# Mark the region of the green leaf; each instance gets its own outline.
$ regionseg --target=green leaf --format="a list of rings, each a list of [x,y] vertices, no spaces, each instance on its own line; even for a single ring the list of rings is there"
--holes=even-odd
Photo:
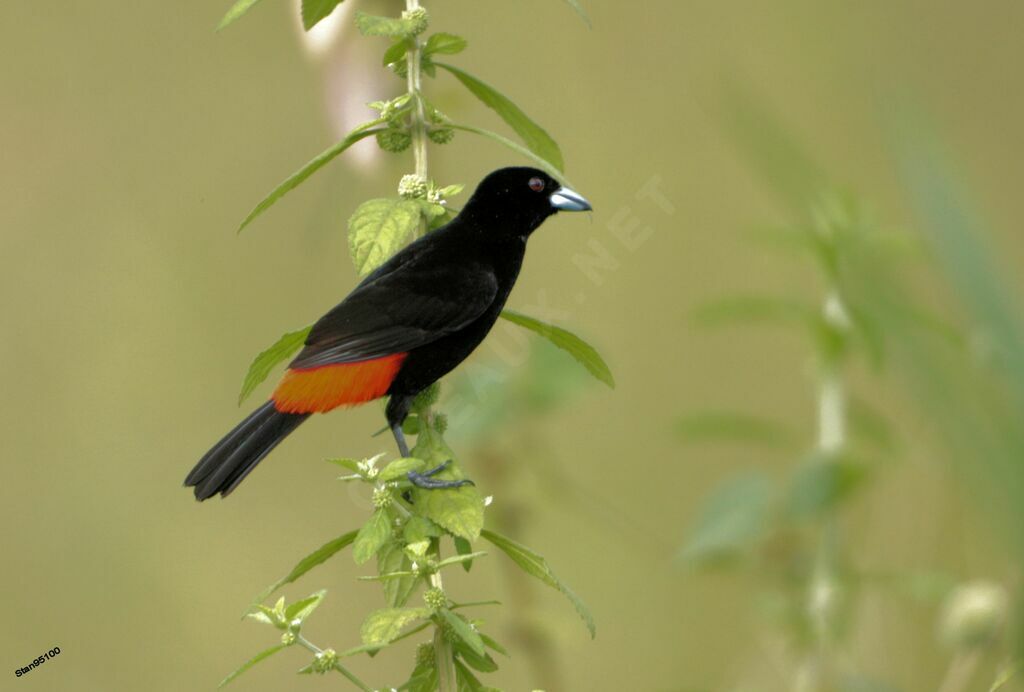
[[[360,275],[367,275],[382,264],[401,248],[405,240],[418,226],[420,219],[419,205],[413,200],[398,198],[371,199],[360,205],[349,220],[349,243],[350,253],[356,268]]]
[[[387,67],[392,64],[404,60],[407,52],[410,46],[409,42],[406,38],[402,38],[391,45],[384,54],[382,60],[383,67]]]
[[[330,463],[335,464],[353,473],[362,476],[364,471],[360,467],[360,461],[352,458],[337,458],[335,459],[326,459]]]
[[[272,345],[257,356],[251,364],[243,382],[238,401],[239,405],[266,379],[275,366],[291,357],[303,346],[306,338],[311,330],[311,326],[285,334]]]
[[[403,531],[403,538],[407,544],[417,543],[433,537],[438,537],[442,534],[440,528],[428,519],[420,516],[412,516],[406,522]]]
[[[392,607],[400,607],[404,606],[415,589],[420,577],[410,573],[412,568],[412,562],[405,553],[403,546],[396,542],[390,542],[382,548],[378,554],[378,573],[382,575],[394,573],[408,573],[399,577],[383,580],[382,584],[386,603]]]
[[[579,0],[565,0],[566,3],[581,17],[588,27],[592,29],[592,24],[591,19]]]
[[[356,564],[363,564],[375,555],[381,547],[385,545],[391,537],[391,523],[388,513],[382,509],[377,509],[368,521],[359,531],[354,541],[353,554]]]
[[[573,187],[559,167],[545,158],[499,134],[478,127],[453,123],[447,123],[447,127],[479,135],[490,139],[516,152],[532,161],[536,166],[546,172],[561,183],[569,187]]]
[[[415,28],[414,22],[407,19],[370,15],[358,10],[356,14],[355,23],[359,31],[365,36],[381,36],[397,38],[403,38],[412,35]]]
[[[430,613],[429,609],[423,608],[388,608],[372,612],[363,623],[361,630],[362,641],[367,645],[376,646],[384,646],[398,638],[404,628],[417,620],[429,617]]]
[[[315,592],[310,596],[295,602],[285,609],[285,617],[286,621],[291,622],[295,620],[303,621],[315,610],[326,595],[326,589]]]
[[[278,644],[267,649],[259,653],[245,663],[227,676],[219,683],[218,688],[223,687],[228,684],[255,665],[268,658],[279,651],[287,647],[283,644]]]
[[[435,692],[438,688],[438,674],[435,662],[431,656],[430,660],[417,663],[408,681],[397,689],[406,692]]]
[[[568,598],[584,621],[592,637],[596,636],[596,626],[589,610],[579,597],[555,575],[545,559],[530,549],[506,537],[484,528],[480,535],[501,550],[526,572],[539,579],[546,584],[558,590]]]
[[[456,671],[457,688],[457,692],[486,692],[482,684],[465,665],[462,661],[456,659],[454,663]]]
[[[772,493],[771,484],[768,478],[760,473],[748,473],[726,481],[710,496],[700,513],[696,526],[680,554],[681,559],[692,564],[704,564],[734,558],[762,535]]]
[[[481,655],[477,654],[473,649],[461,642],[457,642],[454,647],[464,662],[470,667],[477,671],[485,673],[491,673],[498,670],[498,664],[488,652]]]
[[[217,27],[218,32],[237,20],[255,6],[261,0],[237,0],[223,17]]]
[[[513,323],[528,329],[547,339],[554,345],[568,353],[581,364],[596,378],[613,389],[615,385],[613,376],[607,364],[595,349],[576,335],[564,329],[540,321],[534,318],[507,309],[502,311],[501,317]]]
[[[454,76],[485,105],[495,111],[520,137],[528,149],[539,157],[549,162],[560,171],[564,169],[563,157],[557,144],[544,129],[532,120],[517,106],[505,96],[484,82],[460,69],[445,63],[436,63],[437,66],[448,71]]]
[[[448,489],[415,490],[417,512],[455,535],[474,541],[480,534],[484,517],[484,508],[483,499],[475,486],[466,486]],[[447,469],[434,477],[441,480],[457,480]]]
[[[419,471],[424,468],[425,464],[423,460],[411,457],[397,459],[391,462],[382,469],[378,477],[380,482],[386,482],[398,479],[404,479],[410,471]]]
[[[298,186],[321,168],[354,144],[367,137],[372,136],[386,129],[377,127],[387,120],[381,118],[363,124],[354,129],[339,142],[317,156],[280,184],[253,208],[237,229],[239,233],[256,218],[270,207],[286,194]]]
[[[304,29],[308,31],[319,22],[331,14],[334,10],[343,0],[302,0],[301,12]]]
[[[484,512],[483,499],[475,486],[467,485],[456,488],[446,489],[426,489],[413,488],[415,512],[455,535],[474,540],[478,537],[483,526]],[[413,456],[424,460],[430,469],[450,460],[449,466],[433,477],[439,480],[459,480],[465,477],[454,459],[454,455],[441,436],[430,426],[423,426],[418,436],[416,445],[412,451]]]
[[[482,632],[481,631],[480,636],[485,645],[495,651],[507,657],[509,654],[505,647],[504,647],[490,636]]]
[[[456,535],[453,539],[454,546],[458,555],[468,555],[472,553],[472,548],[470,542],[466,539]],[[468,572],[472,569],[472,560],[470,560],[462,563],[465,571]]]
[[[676,425],[677,432],[683,440],[689,443],[704,442],[739,442],[783,447],[791,445],[795,440],[795,435],[787,426],[772,420],[739,412],[717,411],[704,411],[687,415],[681,418]]]
[[[464,38],[450,33],[441,32],[433,34],[429,37],[424,46],[423,51],[423,55],[446,54],[456,54],[462,52],[467,47],[468,43]]]
[[[816,455],[795,473],[790,489],[788,508],[791,515],[797,518],[811,518],[833,509],[846,499],[863,484],[867,476],[866,466],[844,458],[828,459]]]
[[[460,616],[447,608],[442,608],[437,612],[448,622],[456,636],[470,648],[475,653],[480,656],[484,656],[486,653],[483,642],[478,633],[473,629],[469,623]]]
[[[476,558],[486,556],[487,552],[478,551],[465,554],[456,555],[448,558],[446,558],[437,563],[437,569],[456,564],[465,564],[471,562]]]
[[[338,552],[353,543],[357,535],[357,531],[350,531],[330,541],[300,560],[289,574],[274,583],[255,599],[255,603],[260,603],[284,585],[294,582],[310,570],[326,561]]]

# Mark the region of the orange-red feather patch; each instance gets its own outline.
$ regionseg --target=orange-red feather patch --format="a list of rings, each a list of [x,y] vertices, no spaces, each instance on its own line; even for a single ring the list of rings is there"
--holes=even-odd
[[[309,369],[289,369],[284,376],[271,397],[278,411],[286,413],[308,413],[329,411],[340,406],[360,404],[383,396],[394,379],[407,354],[400,353],[371,360],[322,366]]]

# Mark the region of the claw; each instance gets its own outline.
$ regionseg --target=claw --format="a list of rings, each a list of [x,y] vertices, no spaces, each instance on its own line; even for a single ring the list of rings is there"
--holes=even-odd
[[[407,472],[407,478],[413,485],[422,489],[445,489],[461,487],[465,485],[475,485],[475,483],[468,479],[452,480],[436,480],[431,477],[434,476],[448,468],[451,464],[450,458],[436,467],[427,471],[421,473],[413,471]]]

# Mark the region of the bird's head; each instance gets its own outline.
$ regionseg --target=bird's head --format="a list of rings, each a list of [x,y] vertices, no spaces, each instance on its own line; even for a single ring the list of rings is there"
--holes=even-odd
[[[510,167],[494,171],[483,179],[464,208],[462,213],[485,222],[495,222],[498,228],[526,237],[544,222],[546,218],[560,211],[586,211],[592,209],[590,203],[578,193],[563,185],[542,170],[526,167]]]

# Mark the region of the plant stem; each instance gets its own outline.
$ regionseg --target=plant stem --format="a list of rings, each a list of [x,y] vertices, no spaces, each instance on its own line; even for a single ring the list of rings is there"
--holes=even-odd
[[[411,118],[411,135],[416,175],[426,179],[428,175],[427,137],[427,127],[422,89],[422,73],[421,68],[422,44],[418,36],[411,38],[412,46],[407,53],[407,90],[412,97],[413,107]],[[457,692],[457,687],[452,646],[445,636],[443,628],[435,624],[433,643],[438,674],[439,692]],[[430,576],[431,587],[443,590],[443,582],[440,572],[438,571]],[[421,7],[419,0],[406,0],[406,9],[410,12]],[[441,560],[440,539],[435,539],[433,548],[436,560]]]
[[[339,662],[335,661],[332,667],[342,674],[364,692],[374,692],[374,690],[367,685]],[[320,655],[323,651],[299,633],[296,638],[296,642],[311,652],[315,655]]]
[[[799,692],[814,692],[822,687],[823,680],[827,680],[831,650],[832,618],[841,593],[836,568],[839,538],[838,519],[834,511],[828,511],[822,522],[806,602],[807,614],[814,637],[814,647],[798,669],[795,689]],[[814,457],[817,463],[830,463],[843,451],[846,438],[846,396],[841,369],[841,356],[822,354],[821,373],[818,388],[818,434]],[[823,305],[823,316],[829,327],[841,334],[849,328],[849,317],[838,290],[832,288],[827,293]]]
[[[422,79],[421,63],[422,51],[422,44],[418,36],[411,37],[412,46],[407,53],[407,89],[413,100],[412,120],[411,127],[412,149],[415,162],[415,173],[424,178],[428,176],[427,148],[428,139],[427,134],[425,112],[421,89]],[[420,0],[406,0],[406,9],[410,11],[420,8]]]
[[[435,625],[433,642],[439,682],[438,692],[457,692],[457,687],[452,646],[445,635],[444,629],[439,625]],[[439,569],[430,576],[431,587],[443,590],[443,581]],[[441,556],[440,544],[441,538],[434,539],[433,551],[436,560],[440,562]]]

